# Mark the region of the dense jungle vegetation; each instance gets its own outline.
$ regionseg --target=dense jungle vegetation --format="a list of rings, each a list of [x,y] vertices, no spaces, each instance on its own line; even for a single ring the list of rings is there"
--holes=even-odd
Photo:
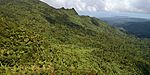
[[[63,8],[59,9],[56,9],[38,0],[0,0],[0,75],[25,75],[23,74],[30,75],[150,75],[150,39],[141,39],[134,37],[136,36],[126,34],[118,29],[110,26],[106,23],[96,18],[87,16],[79,16],[77,12],[73,9],[67,9]]]

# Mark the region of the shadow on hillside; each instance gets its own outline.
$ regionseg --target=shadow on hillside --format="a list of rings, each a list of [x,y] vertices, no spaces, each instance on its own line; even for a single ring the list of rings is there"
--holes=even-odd
[[[137,68],[141,71],[142,75],[150,75],[150,65],[140,61],[137,61],[136,64]]]

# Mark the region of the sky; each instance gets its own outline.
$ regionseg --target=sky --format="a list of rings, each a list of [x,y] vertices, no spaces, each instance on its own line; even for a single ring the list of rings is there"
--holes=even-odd
[[[87,15],[96,17],[100,18],[98,17],[104,17],[121,16],[126,16],[133,17],[146,18],[150,19],[150,0],[40,0],[56,8],[62,8],[60,7],[71,8],[75,8],[76,11],[81,15]]]

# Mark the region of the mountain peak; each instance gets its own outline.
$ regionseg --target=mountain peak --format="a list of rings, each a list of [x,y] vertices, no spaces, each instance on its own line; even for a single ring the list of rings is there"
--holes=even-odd
[[[62,7],[61,9],[60,7],[60,10],[64,10],[74,14],[77,15],[78,15],[78,14],[74,8],[66,8]],[[58,8],[58,10],[59,10],[59,9]]]
[[[127,34],[114,27],[110,26],[106,23],[96,18],[91,17],[87,16],[82,16],[78,15],[74,8],[70,9],[61,8],[59,9],[54,8],[45,3],[41,2],[38,0],[0,0],[0,60],[0,75],[8,75],[6,74],[15,75],[20,75],[18,74],[27,75],[39,75],[43,74],[50,75],[133,75],[137,74],[142,75],[146,75],[146,74],[150,75],[149,70],[150,66],[149,59],[149,52],[150,44],[148,40],[142,40],[135,37]]]

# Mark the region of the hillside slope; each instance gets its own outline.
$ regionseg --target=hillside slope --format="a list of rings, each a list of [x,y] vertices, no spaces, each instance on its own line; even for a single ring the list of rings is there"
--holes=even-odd
[[[125,31],[126,29],[128,33],[136,35],[137,37],[144,38],[150,38],[150,30],[149,32],[150,28],[150,21],[146,21],[148,22],[132,22],[126,23],[122,25],[121,25],[117,27],[121,27],[125,29]]]
[[[129,33],[130,34],[134,35],[141,38],[150,38],[150,30],[149,32],[150,28],[150,20],[148,19],[137,18],[123,17],[111,17],[109,18],[102,18],[103,20],[113,26],[121,29]]]
[[[0,0],[0,64],[1,62],[0,70],[0,74],[9,74],[14,75],[31,74],[42,75],[40,74],[59,75],[67,75],[72,74],[83,75],[87,74],[88,75],[131,75],[135,74],[140,75],[150,75],[150,43],[148,39],[142,40],[126,34],[120,31],[119,30],[108,25],[104,22],[98,19],[85,16],[79,16],[77,12],[73,9],[66,9],[62,8],[60,9],[56,9],[44,3],[37,0]]]

